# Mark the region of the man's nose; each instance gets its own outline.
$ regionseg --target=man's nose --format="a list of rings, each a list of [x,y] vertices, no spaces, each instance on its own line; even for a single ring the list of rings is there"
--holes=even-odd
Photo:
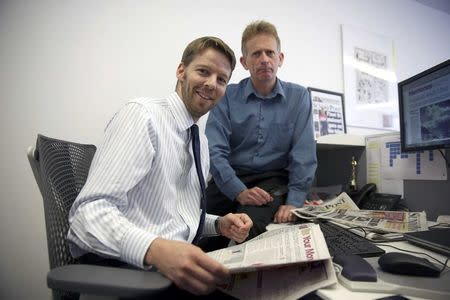
[[[270,57],[264,52],[263,52],[260,57],[261,59],[261,63],[266,64],[269,62]]]
[[[205,86],[209,89],[214,89],[216,88],[217,80],[217,76],[213,75],[212,75],[208,77],[205,83]]]

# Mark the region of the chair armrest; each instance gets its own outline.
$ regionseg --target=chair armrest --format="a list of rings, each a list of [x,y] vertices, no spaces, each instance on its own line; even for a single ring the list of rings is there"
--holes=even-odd
[[[172,282],[162,274],[156,271],[149,271],[134,269],[101,266],[82,264],[75,264],[71,265],[67,265],[55,268],[49,271],[47,275],[47,285],[50,289],[85,294],[122,297],[131,298],[152,295],[156,294],[168,288]]]

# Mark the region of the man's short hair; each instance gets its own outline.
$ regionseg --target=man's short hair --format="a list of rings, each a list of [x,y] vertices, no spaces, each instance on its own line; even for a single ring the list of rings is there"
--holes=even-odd
[[[224,54],[229,61],[231,68],[231,73],[232,73],[235,67],[236,63],[236,59],[235,55],[233,51],[225,42],[220,39],[216,37],[210,36],[204,36],[206,37],[201,37],[194,40],[188,44],[183,53],[181,61],[186,67],[193,61],[196,56],[203,53],[206,49],[212,48]],[[231,75],[230,73],[230,79]]]
[[[251,39],[256,36],[260,34],[265,34],[273,36],[276,40],[277,44],[277,49],[280,53],[281,49],[281,42],[279,37],[277,31],[276,27],[272,24],[266,21],[262,20],[257,20],[249,24],[245,29],[242,35],[241,46],[242,55],[245,56],[246,54],[246,43]]]

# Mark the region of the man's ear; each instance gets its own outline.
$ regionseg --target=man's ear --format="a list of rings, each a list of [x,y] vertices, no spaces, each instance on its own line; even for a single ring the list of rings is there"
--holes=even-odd
[[[246,71],[247,69],[248,71],[248,67],[247,66],[245,57],[241,56],[243,57],[240,57],[240,62]]]
[[[281,67],[284,61],[284,53],[280,52],[279,55],[279,67]]]
[[[183,63],[180,63],[178,67],[177,66],[176,76],[178,80],[182,81],[184,79],[185,67]]]

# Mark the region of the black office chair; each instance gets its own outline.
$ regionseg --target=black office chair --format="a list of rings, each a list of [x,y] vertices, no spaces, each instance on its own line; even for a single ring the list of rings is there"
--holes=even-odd
[[[54,299],[78,299],[79,294],[87,294],[125,298],[134,298],[152,296],[156,296],[171,285],[171,281],[158,272],[154,272],[134,269],[109,267],[81,264],[71,256],[66,242],[66,238],[69,227],[68,218],[70,208],[85,183],[91,162],[97,147],[93,145],[80,144],[46,137],[38,134],[36,147],[29,147],[27,155],[33,172],[44,201],[44,206],[50,270],[47,275],[47,286],[52,289]]]

